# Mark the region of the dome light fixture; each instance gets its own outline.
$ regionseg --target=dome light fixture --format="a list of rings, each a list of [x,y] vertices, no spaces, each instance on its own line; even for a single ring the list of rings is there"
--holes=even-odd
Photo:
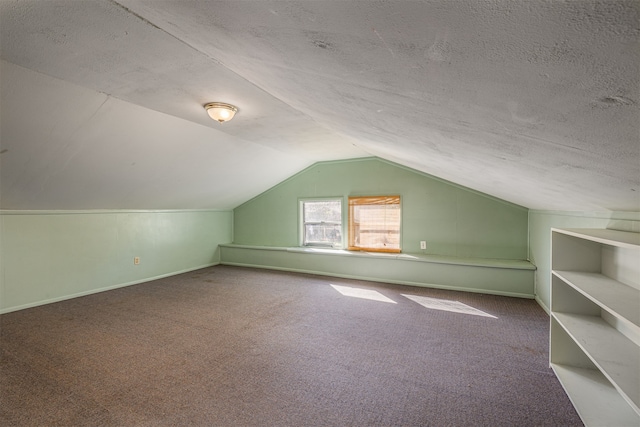
[[[212,103],[207,103],[204,107],[210,117],[214,120],[218,121],[219,123],[223,123],[232,119],[238,110],[237,107],[230,104],[219,102],[210,102]]]

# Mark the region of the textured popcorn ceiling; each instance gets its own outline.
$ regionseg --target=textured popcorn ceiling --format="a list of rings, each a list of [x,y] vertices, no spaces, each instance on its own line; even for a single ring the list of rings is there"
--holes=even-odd
[[[0,207],[6,209],[179,208],[232,208],[316,161],[377,156],[533,209],[588,211],[640,211],[640,2],[607,0],[541,1],[537,0],[341,1],[174,1],[151,0],[71,1],[0,1],[1,83]],[[220,125],[210,120],[201,106],[213,100],[236,104],[240,110],[234,121]]]

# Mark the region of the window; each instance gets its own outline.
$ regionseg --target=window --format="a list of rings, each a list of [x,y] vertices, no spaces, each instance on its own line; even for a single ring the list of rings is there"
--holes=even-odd
[[[301,201],[302,235],[302,246],[317,246],[342,247],[342,199],[336,198],[337,199],[305,200]]]
[[[362,250],[382,252],[400,252],[400,235],[401,215],[400,196],[377,196],[375,197],[349,197],[349,242],[348,249],[353,250]]]

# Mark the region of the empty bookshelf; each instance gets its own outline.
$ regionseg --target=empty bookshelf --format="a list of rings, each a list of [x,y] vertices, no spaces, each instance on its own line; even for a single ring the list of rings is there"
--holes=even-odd
[[[640,426],[640,233],[636,233],[605,229],[552,229],[551,244],[552,281],[551,294],[550,364],[586,426],[594,425]]]

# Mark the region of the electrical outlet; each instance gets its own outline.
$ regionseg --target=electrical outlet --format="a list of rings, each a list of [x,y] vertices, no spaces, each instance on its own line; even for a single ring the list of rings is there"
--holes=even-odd
[[[139,265],[140,263],[140,257],[134,257],[134,265]]]
[[[426,241],[420,241],[420,249],[424,250],[425,248],[426,250]]]

